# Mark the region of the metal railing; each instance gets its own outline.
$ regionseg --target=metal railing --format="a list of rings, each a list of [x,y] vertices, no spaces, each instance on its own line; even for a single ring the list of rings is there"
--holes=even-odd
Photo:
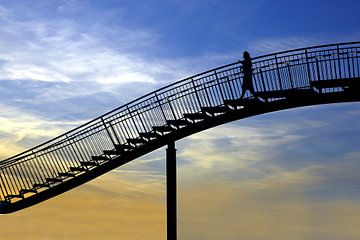
[[[8,196],[17,195],[25,189],[33,189],[35,184],[46,183],[49,178],[56,178],[60,173],[69,172],[70,167],[80,167],[82,161],[90,161],[92,157],[104,155],[104,150],[114,149],[118,145],[128,144],[128,139],[133,139],[139,137],[140,133],[151,132],[154,126],[165,126],[169,120],[182,119],[185,113],[196,113],[201,111],[203,107],[212,107],[224,104],[224,100],[237,99],[241,96],[243,75],[240,62],[235,62],[179,81],[150,93],[105,114],[49,141],[0,162],[0,201],[8,201]],[[269,92],[296,89],[306,89],[311,87],[311,83],[316,81],[359,78],[360,74],[360,42],[351,42],[298,49],[261,56],[253,58],[253,80],[255,91],[260,92]],[[343,91],[340,88],[323,89],[327,92]]]

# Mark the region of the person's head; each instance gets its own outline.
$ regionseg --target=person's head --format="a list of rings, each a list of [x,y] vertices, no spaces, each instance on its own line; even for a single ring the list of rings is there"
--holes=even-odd
[[[243,54],[243,58],[246,59],[250,59],[250,55],[248,51],[244,51]]]

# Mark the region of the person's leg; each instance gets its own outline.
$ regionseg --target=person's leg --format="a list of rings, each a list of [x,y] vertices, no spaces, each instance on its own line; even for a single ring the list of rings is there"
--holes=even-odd
[[[243,99],[247,89],[246,88],[243,83],[242,87],[242,91],[240,99]]]

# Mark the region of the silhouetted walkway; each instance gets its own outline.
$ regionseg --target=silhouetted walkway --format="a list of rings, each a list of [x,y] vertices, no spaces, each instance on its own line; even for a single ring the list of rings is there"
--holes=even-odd
[[[297,107],[318,104],[359,101],[360,79],[360,42],[354,42],[311,47],[276,53],[253,58],[244,53],[244,63],[236,62],[187,78],[155,91],[111,111],[54,139],[0,162],[0,213],[9,213],[38,203],[76,187],[115,168],[163,146],[197,132],[228,122],[268,112]],[[251,96],[243,95],[246,90],[267,101],[258,101]]]

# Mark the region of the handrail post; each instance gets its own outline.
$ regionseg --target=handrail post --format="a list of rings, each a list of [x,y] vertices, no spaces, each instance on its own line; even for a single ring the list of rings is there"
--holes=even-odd
[[[309,83],[309,87],[311,82],[312,81],[311,79],[311,75],[309,62],[308,53],[307,49],[305,49],[306,62],[307,70],[308,77]]]
[[[290,65],[291,64],[287,63],[287,68],[289,77],[290,83],[291,88],[294,89],[294,86],[292,77],[291,72]]]
[[[279,66],[277,56],[275,53],[275,60],[277,72],[278,78],[280,89],[281,90],[283,90],[282,82],[281,78],[280,69],[279,71]]]
[[[116,146],[116,144],[107,127],[104,119],[103,118],[102,116],[101,118],[100,118],[103,125],[105,129],[105,130],[107,133],[113,145]]]
[[[202,107],[202,106],[199,95],[198,96],[198,92],[193,78],[191,78],[191,80],[194,90],[198,103],[200,107],[201,109]]]
[[[166,123],[167,119],[164,111],[159,98],[157,93],[155,92],[154,94],[156,98],[156,100],[158,104],[158,105],[160,108],[162,114]]]
[[[5,199],[6,196],[9,195],[8,191],[7,190],[7,186],[4,181],[1,172],[0,174],[1,186],[0,186],[3,197]],[[5,194],[6,191],[6,195]]]
[[[342,79],[341,63],[340,52],[339,45],[337,45],[337,51],[338,57],[338,61],[339,75],[340,79]]]
[[[166,186],[167,192],[166,190],[167,204],[167,240],[177,240],[177,187],[176,158],[176,154],[175,141],[170,141],[166,150]]]

